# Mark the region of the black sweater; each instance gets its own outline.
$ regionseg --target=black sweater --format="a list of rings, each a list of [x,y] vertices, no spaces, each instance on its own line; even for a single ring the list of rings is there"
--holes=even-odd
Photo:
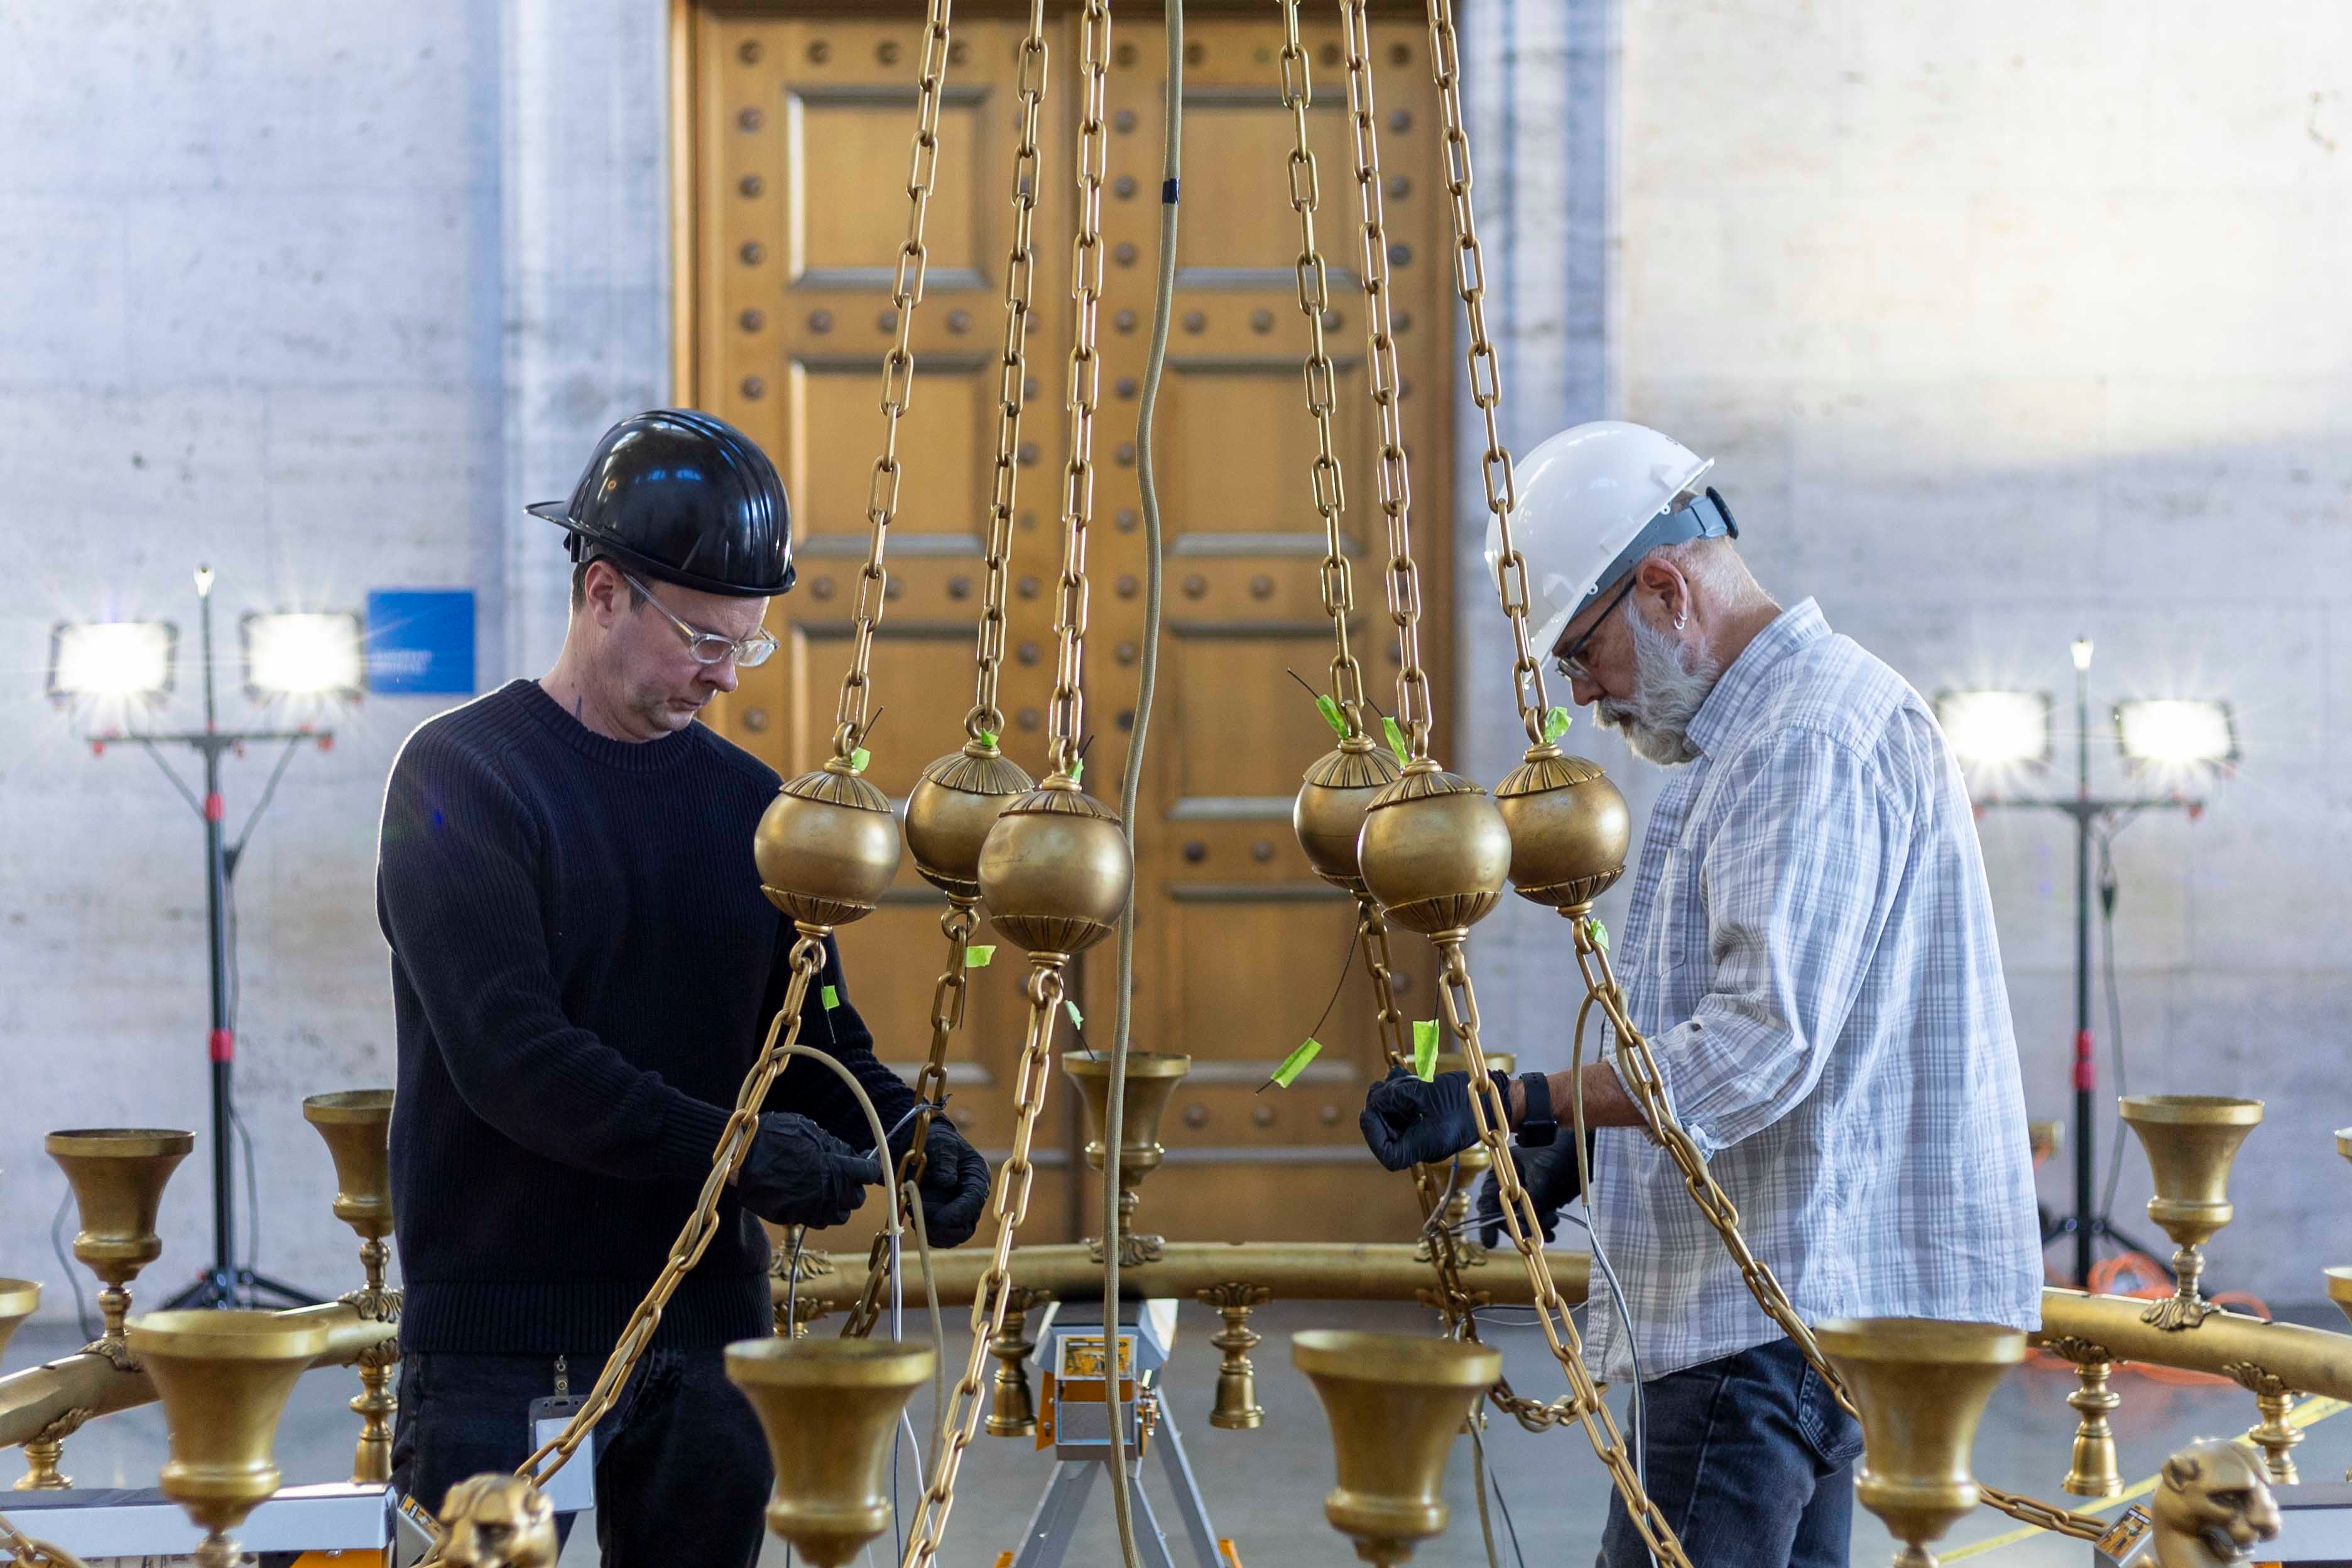
[[[595,735],[530,681],[519,681],[422,725],[404,745],[387,786],[378,873],[378,916],[391,947],[399,1071],[390,1147],[397,1243],[407,1292],[401,1339],[415,1351],[601,1354],[610,1349],[691,1211],[729,1112],[785,988],[793,929],[762,896],[751,850],[755,824],[779,784],[773,771],[700,724],[653,742],[623,742]],[[666,1310],[656,1344],[705,1349],[770,1331],[764,1232],[729,1192],[716,1237]],[[911,1091],[876,1060],[828,939],[826,971],[803,1008],[803,1042],[824,1047],[854,1070],[889,1126],[912,1102]],[[872,1142],[864,1116],[835,1077],[813,1062],[790,1062],[765,1109],[802,1110],[860,1150]]]

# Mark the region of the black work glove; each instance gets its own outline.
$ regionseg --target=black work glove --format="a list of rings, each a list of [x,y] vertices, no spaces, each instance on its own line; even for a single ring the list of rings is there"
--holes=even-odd
[[[1392,1068],[1385,1078],[1370,1087],[1359,1124],[1371,1153],[1390,1171],[1402,1170],[1413,1164],[1447,1160],[1479,1141],[1465,1072],[1444,1073],[1425,1083],[1402,1068]]]
[[[1550,1145],[1535,1148],[1511,1147],[1511,1153],[1521,1182],[1535,1210],[1544,1242],[1555,1240],[1559,1210],[1580,1194],[1581,1186],[1574,1141],[1565,1128]],[[1477,1195],[1475,1214],[1481,1245],[1489,1249],[1496,1248],[1504,1236],[1500,1190],[1494,1173],[1490,1169]],[[1591,1133],[1587,1134],[1588,1163],[1591,1152]]]
[[[777,1225],[804,1225],[820,1228],[841,1225],[863,1202],[866,1185],[880,1178],[872,1156],[858,1153],[808,1118],[794,1112],[764,1112],[735,1184],[740,1201],[755,1215]]]
[[[961,1245],[974,1235],[992,1191],[992,1175],[987,1163],[950,1121],[935,1116],[926,1139],[924,1169],[918,1183],[927,1238],[933,1247],[947,1248]]]

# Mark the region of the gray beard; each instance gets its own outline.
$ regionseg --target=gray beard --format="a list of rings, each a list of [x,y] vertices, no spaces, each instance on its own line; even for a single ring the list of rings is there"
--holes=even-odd
[[[1699,753],[1688,743],[1687,728],[1722,673],[1719,667],[1703,656],[1689,655],[1666,634],[1654,627],[1631,605],[1625,612],[1635,657],[1635,694],[1628,700],[1602,698],[1594,710],[1600,725],[1622,733],[1634,753],[1663,767],[1686,763]]]

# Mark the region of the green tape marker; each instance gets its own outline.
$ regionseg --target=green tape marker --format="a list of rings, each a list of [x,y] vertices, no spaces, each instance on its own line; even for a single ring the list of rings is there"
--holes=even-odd
[[[1547,742],[1555,741],[1570,728],[1572,722],[1572,717],[1566,707],[1555,706],[1548,710],[1543,722],[1542,732]]]
[[[1433,1080],[1440,1037],[1438,1022],[1433,1019],[1413,1021],[1414,1049],[1414,1072],[1416,1077],[1425,1082]]]
[[[1408,743],[1402,729],[1393,718],[1383,717],[1382,721],[1385,736],[1392,751],[1401,763],[1408,763],[1410,758]]]
[[[1075,1001],[1065,998],[1065,1008],[1075,1027],[1083,1029],[1083,1016]]]
[[[1071,769],[1070,776],[1074,784],[1082,782],[1085,766],[1085,759],[1081,756],[1075,761]]]
[[[1345,740],[1347,733],[1347,724],[1337,703],[1328,696],[1319,695],[1315,699],[1318,710],[1337,737]]]
[[[982,731],[979,738],[984,745],[992,748],[998,745],[998,734],[992,731]]]
[[[1313,1061],[1322,1048],[1320,1042],[1309,1037],[1302,1044],[1287,1056],[1267,1080],[1267,1085],[1286,1089],[1291,1086],[1307,1065]]]
[[[860,747],[855,750],[851,758],[852,773],[861,773],[866,770],[870,759],[869,752],[866,748]]]
[[[1588,921],[1588,932],[1596,947],[1603,953],[1610,952],[1610,940],[1607,927],[1596,917],[1590,917]]]
[[[828,984],[823,987],[821,994],[822,1006],[828,1012],[838,1007],[840,1004],[840,997],[836,986]]]
[[[971,969],[987,967],[992,962],[996,948],[992,945],[977,945],[966,947],[966,967]]]

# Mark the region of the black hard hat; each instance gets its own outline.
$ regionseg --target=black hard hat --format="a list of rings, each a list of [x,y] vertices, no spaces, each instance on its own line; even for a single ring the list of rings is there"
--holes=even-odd
[[[604,434],[569,500],[532,504],[527,510],[565,527],[575,563],[607,555],[656,577],[699,591],[749,598],[787,592],[794,581],[788,495],[771,460],[749,437],[715,416],[695,411],[655,410],[623,420]]]

